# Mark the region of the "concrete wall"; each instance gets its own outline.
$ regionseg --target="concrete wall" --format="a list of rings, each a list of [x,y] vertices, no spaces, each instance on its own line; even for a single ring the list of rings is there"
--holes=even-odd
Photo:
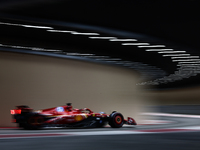
[[[10,122],[11,118],[10,109],[14,109],[16,105],[28,105],[37,110],[66,104],[67,102],[71,102],[75,108],[81,108],[88,107],[96,112],[103,111],[110,114],[114,109],[124,114],[125,117],[130,116],[135,117],[137,121],[140,119],[138,114],[142,111],[145,111],[143,106],[149,103],[152,96],[149,97],[142,93],[142,89],[138,89],[136,85],[139,75],[134,71],[118,67],[104,65],[72,60],[41,56],[24,54],[0,52],[0,70],[1,68],[0,77],[0,126],[17,126]]]
[[[150,110],[157,111],[163,113],[185,114],[199,115],[200,113],[200,87],[193,87],[189,88],[177,89],[170,90],[158,91],[150,92],[149,95],[154,96],[155,100],[154,105],[149,105],[150,109]]]
[[[200,87],[192,87],[188,88],[178,89],[171,90],[159,91],[151,92],[151,94],[156,95],[156,105],[181,105],[179,104],[186,105],[199,105],[200,103]]]

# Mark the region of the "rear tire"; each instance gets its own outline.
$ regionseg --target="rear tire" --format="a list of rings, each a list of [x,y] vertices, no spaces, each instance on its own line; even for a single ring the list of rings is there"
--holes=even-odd
[[[44,117],[40,115],[32,115],[27,118],[27,122],[23,124],[22,128],[23,127],[25,129],[29,129],[29,130],[33,129],[37,129],[41,128],[44,123]]]
[[[118,112],[113,112],[115,113],[110,114],[109,119],[109,125],[113,128],[119,128],[123,126],[124,122],[124,118],[122,114]]]

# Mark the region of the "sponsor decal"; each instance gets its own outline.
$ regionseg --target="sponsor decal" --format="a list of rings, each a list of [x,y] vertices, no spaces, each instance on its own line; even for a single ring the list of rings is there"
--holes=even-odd
[[[130,123],[130,124],[134,122],[133,119],[129,118],[128,123]]]

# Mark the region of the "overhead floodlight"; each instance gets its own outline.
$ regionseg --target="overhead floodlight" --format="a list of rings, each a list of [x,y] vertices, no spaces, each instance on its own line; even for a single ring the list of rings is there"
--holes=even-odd
[[[183,62],[177,62],[180,64],[196,64],[194,63],[199,64],[200,64],[200,61],[190,61],[186,62],[187,61]]]
[[[148,46],[137,46],[140,48],[150,48],[163,47],[167,47],[164,45],[150,45]]]
[[[0,24],[5,25],[18,26],[22,26],[19,24],[15,24],[3,22],[0,22]]]
[[[164,57],[172,57],[185,56],[190,56],[190,54],[168,54],[166,55],[161,55]]]
[[[12,48],[23,49],[27,49],[35,51],[40,51],[53,52],[62,52],[62,50],[50,49],[41,48],[37,47],[28,47],[24,46],[12,45],[8,45],[0,44],[0,46]]]
[[[75,53],[66,53],[66,55],[70,55],[83,56],[92,56],[96,54],[87,54]]]
[[[116,41],[125,42],[128,41],[126,42],[131,41],[137,41],[137,39],[109,39],[109,41]]]
[[[30,49],[36,51],[40,51],[53,52],[62,52],[62,50],[49,49],[35,48]]]
[[[91,39],[115,39],[117,37],[88,37]]]
[[[54,29],[51,27],[44,26],[40,26],[28,25],[21,25],[21,26],[29,28],[33,28],[44,29]]]
[[[178,60],[180,59],[176,60],[171,60],[174,62],[182,62],[195,61],[200,61],[200,59],[184,59]]]
[[[195,67],[200,66],[200,64],[195,63],[197,64],[189,64],[185,63],[187,64],[184,63],[183,64],[179,64],[176,66],[194,66]]]
[[[52,32],[65,33],[69,33],[74,32],[76,31],[72,31],[62,30],[47,30],[48,32]]]
[[[171,57],[171,59],[182,59],[195,58],[199,58],[199,56],[187,56],[185,57]]]
[[[135,46],[142,45],[149,45],[149,43],[122,43],[122,45],[131,45]]]
[[[157,52],[160,53],[185,53],[187,51],[163,51],[161,52]]]
[[[109,56],[85,56],[85,57],[98,58],[109,58]]]
[[[122,59],[118,58],[102,58],[100,59],[95,59],[98,60],[111,61],[120,61]]]
[[[148,50],[144,50],[147,51],[172,51],[174,49],[146,49]]]
[[[52,27],[44,26],[39,26],[31,25],[17,24],[10,23],[0,22],[0,24],[4,25],[15,26],[19,26],[23,27],[34,28],[47,29],[54,29]]]
[[[75,32],[71,32],[71,34],[78,35],[101,35],[97,33],[85,33]]]

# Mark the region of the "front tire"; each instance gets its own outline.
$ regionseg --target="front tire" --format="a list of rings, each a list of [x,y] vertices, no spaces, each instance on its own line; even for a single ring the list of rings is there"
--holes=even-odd
[[[113,128],[119,128],[123,126],[124,122],[124,118],[122,114],[118,112],[113,112],[115,113],[110,114],[109,119],[109,125]]]

